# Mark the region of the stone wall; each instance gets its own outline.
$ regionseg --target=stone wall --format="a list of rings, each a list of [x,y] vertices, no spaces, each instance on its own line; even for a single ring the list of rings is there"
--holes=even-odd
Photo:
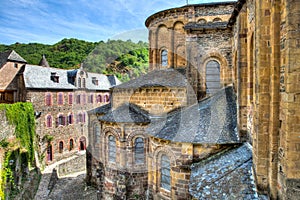
[[[71,159],[66,162],[59,164],[58,167],[57,172],[58,170],[58,176],[63,176],[68,175],[70,174],[79,172],[87,170],[86,169],[86,155],[84,154],[78,154],[73,158]]]
[[[283,199],[287,199],[293,196],[299,196],[300,164],[299,160],[300,150],[299,124],[300,120],[300,66],[299,62],[300,50],[300,23],[299,25],[300,17],[300,1],[285,0],[280,3],[276,2],[274,8],[277,15],[277,20],[280,16],[280,27],[281,29],[280,34],[274,30],[273,34],[280,40],[277,45],[280,46],[280,70],[277,68],[277,76],[281,76],[280,79],[280,113],[278,125],[279,127],[279,136],[280,140],[278,154],[279,152],[279,194]]]
[[[146,155],[148,152],[147,147],[148,143],[148,139],[144,132],[146,126],[142,124],[137,125],[133,124],[121,124],[98,122],[101,128],[101,131],[99,140],[90,134],[89,142],[92,144],[88,146],[87,159],[88,164],[87,173],[87,179],[90,185],[96,185],[100,193],[101,198],[108,199],[118,198],[121,199],[127,198],[128,199],[133,199],[139,197],[144,198],[147,188],[147,164]],[[144,154],[145,158],[143,163],[135,163],[135,153],[134,142],[137,137],[142,137],[145,145]],[[112,161],[109,156],[109,149],[108,145],[109,136],[114,136],[116,141],[115,145],[115,161]],[[97,123],[95,116],[91,116],[91,120],[90,123],[94,124]],[[91,132],[94,133],[94,131],[91,127]]]
[[[223,145],[206,145],[186,143],[176,143],[151,137],[149,143],[148,166],[149,171],[148,174],[148,182],[150,193],[151,198],[156,199],[190,199],[192,198],[189,193],[190,173],[191,175],[190,166],[192,163],[206,158],[218,152],[223,149]],[[171,170],[170,169],[171,177],[171,190],[167,190],[161,187],[161,158],[164,154],[169,157]]]
[[[233,52],[236,57],[234,64],[235,73],[237,78],[236,84],[238,93],[240,114],[239,118],[240,122],[240,130],[244,132],[246,127],[249,138],[252,138],[253,148],[253,165],[259,190],[267,191],[273,199],[287,199],[292,197],[298,195],[299,171],[300,166],[298,162],[300,148],[298,148],[300,141],[296,131],[299,123],[299,118],[298,114],[300,108],[297,96],[299,92],[299,63],[296,61],[300,53],[298,44],[299,30],[299,20],[300,6],[298,2],[286,0],[287,1],[256,1],[248,0],[239,14],[238,19],[234,27],[234,35]],[[246,36],[242,38],[237,36],[242,36]]]
[[[149,30],[149,42],[150,46],[149,53],[150,61],[149,59],[150,70],[166,68],[185,68],[187,72],[186,76],[198,99],[204,98],[206,92],[205,73],[205,65],[210,60],[215,60],[221,64],[221,86],[222,86],[232,83],[231,66],[231,33],[229,29],[221,30],[217,28],[213,30],[199,29],[195,31],[186,30],[185,26],[194,23],[205,25],[208,24],[212,25],[216,22],[227,22],[229,19],[233,10],[233,3],[216,4],[212,3],[210,4],[200,5],[189,5],[179,8],[162,11],[150,16],[146,21],[146,25]],[[162,67],[162,51],[167,50],[167,64]]]
[[[88,118],[87,111],[98,106],[103,105],[108,102],[96,102],[97,95],[103,96],[109,93],[105,92],[99,92],[80,90],[71,91],[51,90],[37,90],[28,90],[26,94],[27,100],[33,103],[35,112],[40,113],[37,119],[36,132],[39,138],[39,153],[45,155],[45,162],[49,164],[70,156],[74,154],[80,150],[80,139],[85,138],[85,145],[87,144],[88,134]],[[52,160],[47,160],[47,148],[49,144],[45,139],[45,136],[51,136],[53,139],[50,144],[52,145]],[[65,125],[57,125],[59,115],[63,115],[65,118]],[[45,98],[46,94],[51,94],[52,101],[51,105],[46,105]],[[63,104],[58,106],[58,94],[63,93]],[[51,127],[47,127],[47,115],[52,117],[52,123]],[[68,116],[73,115],[72,123],[66,123],[69,121]],[[77,103],[77,96],[80,95],[81,99],[80,103]],[[69,102],[69,94],[72,94],[72,103]],[[61,141],[63,144],[63,149],[58,148]],[[90,95],[93,95],[93,102],[89,101]],[[73,145],[70,145],[70,140],[73,140]],[[79,114],[81,114],[81,122],[79,119]]]
[[[146,87],[144,88],[140,88],[135,90],[131,89],[125,90],[113,90],[113,107],[116,108],[124,103],[129,102],[139,106],[143,109],[153,114],[157,115],[162,113],[166,113],[170,111],[179,107],[183,107],[187,105],[187,88],[179,88],[157,87]]]
[[[189,65],[188,75],[191,84],[197,94],[205,94],[207,86],[206,83],[206,66],[209,61],[217,61],[220,66],[220,87],[223,87],[227,85],[232,83],[232,52],[231,40],[232,36],[232,32],[228,29],[226,30],[194,30],[187,36],[186,40],[186,46],[187,44],[189,59],[188,57]],[[202,95],[198,95],[198,100],[200,96]]]

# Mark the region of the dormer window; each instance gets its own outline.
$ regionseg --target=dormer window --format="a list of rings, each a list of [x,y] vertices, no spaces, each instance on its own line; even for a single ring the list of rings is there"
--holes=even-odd
[[[83,88],[86,88],[86,79],[84,77],[82,80],[82,84]]]
[[[92,82],[94,85],[98,85],[98,81],[96,77],[92,77]]]
[[[77,84],[78,88],[81,88],[81,78],[79,76],[78,81],[78,86]]]
[[[59,83],[59,77],[56,72],[51,72],[51,77],[50,78],[53,82],[58,83]]]

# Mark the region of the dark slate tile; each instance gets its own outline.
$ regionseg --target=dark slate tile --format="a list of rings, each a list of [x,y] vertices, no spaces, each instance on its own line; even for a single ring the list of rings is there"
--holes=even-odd
[[[155,137],[176,142],[184,142],[208,144],[220,144],[239,143],[239,138],[237,132],[237,117],[236,96],[232,87],[228,87],[221,90],[212,96],[199,102],[199,103],[186,108],[179,109],[169,113],[165,116],[160,118],[151,118],[151,123],[147,129],[147,133]]]

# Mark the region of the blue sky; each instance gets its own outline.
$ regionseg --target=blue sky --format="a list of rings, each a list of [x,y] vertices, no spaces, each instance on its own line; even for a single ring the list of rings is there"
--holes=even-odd
[[[111,39],[131,39],[134,41],[143,40],[147,40],[147,32],[144,23],[147,17],[156,12],[166,9],[186,5],[186,0],[91,0],[0,0],[1,4],[0,9],[0,44],[27,43],[36,42],[46,44],[53,44],[64,38],[75,38],[90,41],[97,41]],[[188,4],[226,1],[233,1],[231,0],[190,0]]]

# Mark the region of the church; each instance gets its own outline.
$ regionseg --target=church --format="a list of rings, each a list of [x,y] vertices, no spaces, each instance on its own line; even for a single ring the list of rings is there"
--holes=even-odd
[[[88,111],[87,178],[88,183],[97,187],[100,199],[257,199],[297,199],[300,195],[300,136],[299,132],[300,124],[300,34],[299,30],[300,2],[292,0],[239,0],[234,2],[191,4],[182,7],[172,8],[155,13],[147,18],[145,24],[149,31],[149,70],[147,74],[125,83],[117,85],[110,89],[110,103]]]

